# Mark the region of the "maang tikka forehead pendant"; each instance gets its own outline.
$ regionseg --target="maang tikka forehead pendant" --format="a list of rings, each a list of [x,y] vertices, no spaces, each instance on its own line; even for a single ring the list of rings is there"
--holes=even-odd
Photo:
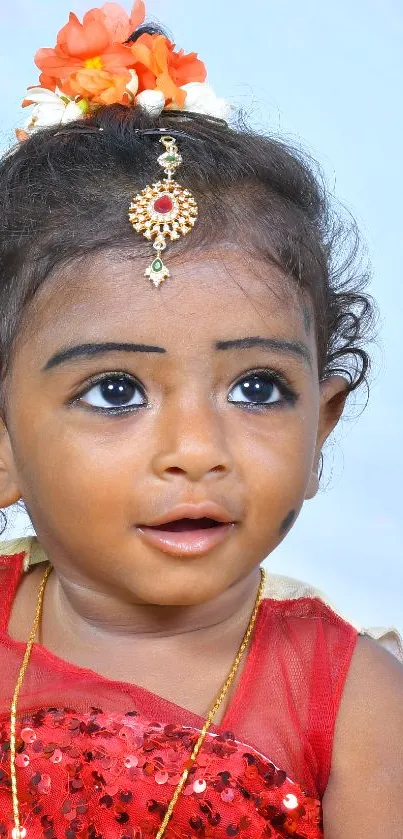
[[[135,231],[141,233],[150,241],[154,239],[153,246],[157,253],[155,258],[145,271],[145,276],[149,277],[156,288],[171,274],[162,259],[161,254],[166,248],[166,239],[175,240],[191,231],[196,221],[198,214],[198,209],[196,201],[190,191],[182,187],[173,179],[173,175],[182,162],[174,137],[166,135],[160,138],[160,142],[165,146],[165,150],[158,158],[158,162],[163,169],[166,176],[164,179],[146,187],[133,198],[129,210],[129,219]]]

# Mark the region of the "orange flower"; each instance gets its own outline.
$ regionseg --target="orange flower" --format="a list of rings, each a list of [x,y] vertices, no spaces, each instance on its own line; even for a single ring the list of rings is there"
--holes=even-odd
[[[195,53],[186,55],[183,50],[175,53],[175,45],[162,35],[152,35],[144,34],[133,44],[132,49],[134,64],[139,80],[139,91],[150,89],[158,89],[163,93],[168,104],[173,103],[179,108],[183,107],[187,94],[179,88],[184,84],[195,81],[203,82],[207,75],[205,65],[197,57]]]
[[[50,90],[55,91],[56,85],[56,80],[51,77],[46,75],[45,73],[41,73],[39,77],[39,81],[38,83],[40,87],[46,88]]]
[[[15,134],[17,141],[21,143],[29,139],[29,133],[26,131],[22,129],[15,129]]]
[[[124,74],[113,74],[101,69],[82,69],[71,75],[69,82],[69,86],[73,97],[78,95],[83,97],[93,103],[103,105],[107,105],[117,103],[124,103],[128,99],[127,94],[126,86],[130,81],[130,74],[128,71]]]
[[[81,62],[98,56],[105,52],[110,45],[111,41],[109,32],[104,22],[104,17],[99,9],[92,9],[85,14],[82,25],[76,15],[71,12],[69,16],[69,21],[59,32],[57,36],[57,49],[67,57],[77,60]]]
[[[117,43],[122,43],[126,42],[131,34],[144,22],[145,16],[145,5],[143,0],[136,0],[133,6],[130,18],[126,13],[118,4],[112,2],[104,4],[101,9],[105,17],[105,25],[109,32],[112,42]]]
[[[93,8],[84,15],[82,24],[75,13],[70,13],[67,24],[59,31],[55,47],[37,50],[35,61],[41,71],[40,84],[42,88],[75,101],[86,101],[87,105],[120,103],[129,105],[135,101],[136,95],[146,92],[143,102],[150,101],[149,91],[154,91],[153,108],[158,100],[158,108],[165,100],[165,107],[183,109],[190,94],[186,86],[203,84],[206,78],[206,67],[195,53],[186,54],[183,50],[176,51],[174,44],[165,36],[144,34],[133,43],[129,41],[130,35],[143,23],[145,16],[145,6],[143,0],[135,0],[130,16],[116,2],[107,2],[99,8]]]
[[[156,76],[158,71],[153,61],[152,50],[152,46],[153,36],[144,33],[131,48],[134,66],[139,79],[139,91],[155,89]]]
[[[193,82],[198,82],[202,83],[206,80],[207,74],[206,68],[203,62],[198,58],[196,53],[185,54],[183,49],[176,53],[173,48],[168,54],[168,68],[170,76],[177,86],[181,86]]]
[[[114,3],[107,3],[99,9],[92,9],[84,15],[82,25],[74,13],[70,13],[68,23],[59,31],[55,48],[39,49],[35,56],[35,61],[42,73],[40,85],[44,86],[44,81],[52,90],[57,85],[63,90],[71,75],[81,70],[100,70],[115,75],[126,75],[127,68],[134,64],[130,46],[124,44],[132,31],[144,20],[145,10],[143,0],[135,0],[130,18],[121,7]]]

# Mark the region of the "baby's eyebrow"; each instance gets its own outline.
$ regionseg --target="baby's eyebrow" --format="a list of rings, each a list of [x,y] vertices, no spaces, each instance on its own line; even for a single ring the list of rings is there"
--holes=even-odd
[[[153,345],[130,343],[102,342],[104,343],[87,343],[65,348],[52,355],[41,370],[47,371],[71,360],[75,359],[92,357],[110,352],[149,353],[166,353],[167,349]],[[312,358],[308,346],[302,342],[253,336],[216,342],[214,346],[216,350],[222,350],[245,349],[259,347],[273,351],[302,358],[312,368]]]
[[[284,354],[295,356],[302,359],[312,368],[312,356],[309,348],[305,343],[298,341],[292,341],[283,339],[265,338],[257,336],[248,337],[216,342],[215,347],[218,350],[244,349],[259,347]]]
[[[87,343],[65,348],[52,355],[41,370],[47,371],[57,366],[77,358],[91,357],[111,352],[132,352],[153,353],[166,353],[166,349],[156,346],[143,344],[127,343],[103,342],[105,343]]]

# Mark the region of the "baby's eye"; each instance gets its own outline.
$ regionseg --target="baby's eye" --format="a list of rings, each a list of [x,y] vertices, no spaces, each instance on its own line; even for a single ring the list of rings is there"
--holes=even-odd
[[[285,396],[284,392],[285,388],[278,385],[276,383],[274,374],[264,373],[263,372],[250,374],[246,376],[232,388],[228,400],[233,403],[238,403],[258,405],[264,406],[284,401]]]
[[[109,375],[100,380],[80,396],[81,401],[95,408],[106,411],[115,409],[136,407],[147,404],[144,392],[136,382],[130,377],[126,375],[119,375],[113,376]]]

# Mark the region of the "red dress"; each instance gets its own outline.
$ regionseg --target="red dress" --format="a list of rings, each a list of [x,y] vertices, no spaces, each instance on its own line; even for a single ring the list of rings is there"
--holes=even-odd
[[[167,839],[250,839],[267,838],[320,839],[322,832],[321,802],[329,776],[334,726],[343,687],[358,633],[319,599],[308,598],[280,601],[266,599],[262,602],[243,673],[221,724],[210,729],[166,832]],[[17,730],[17,776],[21,821],[29,839],[143,839],[154,837],[203,722],[202,718],[136,685],[113,681],[64,661],[36,643],[25,677],[19,699]],[[12,640],[7,631],[11,606],[22,572],[23,554],[0,558],[0,839],[10,837],[13,826],[9,752],[11,700],[26,644]]]

